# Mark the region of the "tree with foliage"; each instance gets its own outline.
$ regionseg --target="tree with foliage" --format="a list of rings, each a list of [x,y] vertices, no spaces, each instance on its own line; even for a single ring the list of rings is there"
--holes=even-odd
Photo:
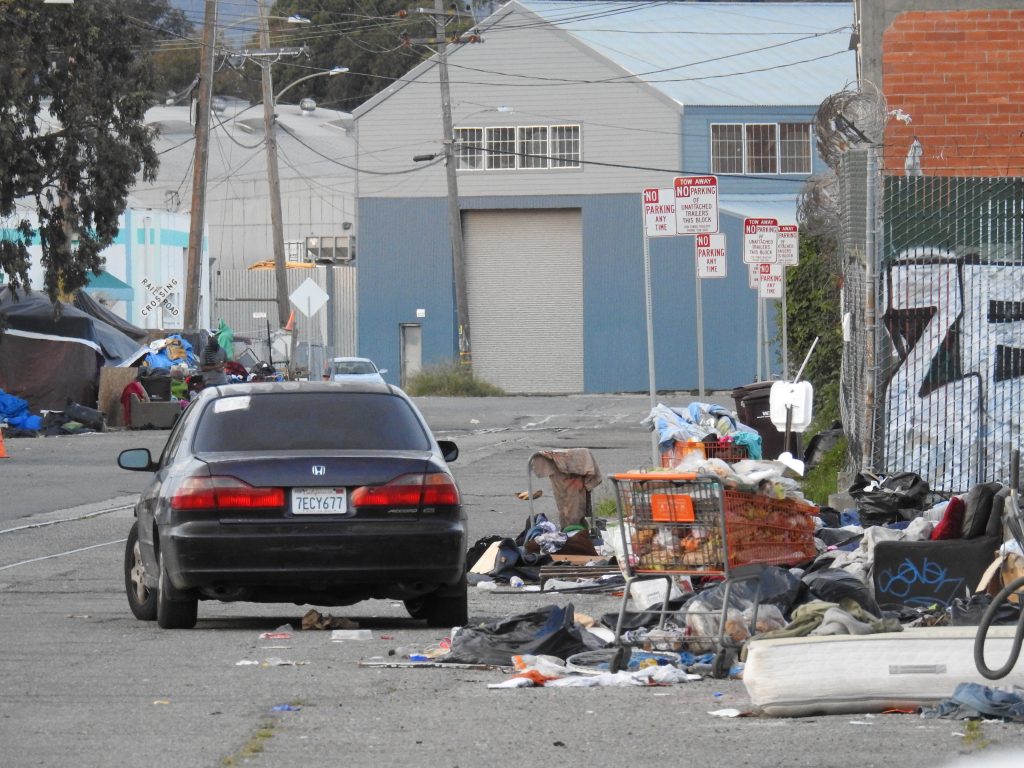
[[[288,100],[297,102],[304,97],[312,97],[320,106],[346,111],[350,111],[389,85],[433,53],[426,46],[405,46],[401,39],[403,34],[413,38],[430,38],[434,36],[433,16],[411,11],[406,18],[399,18],[397,12],[417,7],[402,0],[371,0],[354,4],[349,0],[319,0],[312,11],[308,0],[277,0],[269,12],[274,17],[300,15],[310,19],[309,25],[272,24],[271,46],[306,47],[309,58],[286,59],[274,65],[273,75],[275,84],[282,86],[314,71],[340,66],[348,67],[350,72],[342,77],[312,78],[289,91]],[[244,80],[243,92],[253,103],[261,100],[259,74],[253,67],[248,75],[243,67],[238,73]],[[464,31],[473,25],[472,15],[466,12],[451,19],[448,29],[450,34]]]
[[[118,219],[126,207],[128,193],[140,172],[146,180],[154,180],[159,162],[152,145],[153,130],[145,125],[145,114],[152,101],[153,78],[147,49],[153,38],[152,19],[139,23],[139,10],[151,4],[141,0],[78,0],[72,5],[44,4],[36,0],[11,0],[2,6],[0,82],[0,215],[9,234],[0,239],[0,269],[15,290],[28,285],[29,246],[38,236],[45,273],[44,289],[53,301],[87,284],[88,272],[102,268],[101,251],[112,243],[118,232]]]
[[[840,282],[828,254],[834,251],[834,243],[816,237],[800,236],[800,261],[798,266],[786,269],[788,343],[791,359],[801,363],[817,337],[818,342],[801,377],[813,384],[815,396],[814,426],[824,429],[839,417],[839,388],[842,357],[842,337],[840,313]]]

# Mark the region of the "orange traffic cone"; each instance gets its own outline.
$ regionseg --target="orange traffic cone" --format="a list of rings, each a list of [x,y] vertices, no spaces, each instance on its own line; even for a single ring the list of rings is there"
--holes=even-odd
[[[5,458],[9,458],[4,445],[3,436],[3,431],[4,430],[0,429],[0,459]]]
[[[295,314],[294,309],[290,313],[289,319],[283,328],[286,332],[292,332],[294,328]]]

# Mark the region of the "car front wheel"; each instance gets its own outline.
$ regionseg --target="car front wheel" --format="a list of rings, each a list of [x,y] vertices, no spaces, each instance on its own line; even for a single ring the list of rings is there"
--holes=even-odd
[[[176,589],[171,582],[167,573],[166,565],[162,556],[158,557],[160,566],[157,602],[157,624],[164,629],[186,629],[194,627],[197,621],[198,607],[198,599],[194,596]]]
[[[124,560],[124,570],[126,594],[131,611],[137,619],[145,621],[154,621],[157,617],[157,596],[155,591],[148,588],[144,582],[145,570],[138,538],[138,523],[134,522],[130,530],[126,544]]]

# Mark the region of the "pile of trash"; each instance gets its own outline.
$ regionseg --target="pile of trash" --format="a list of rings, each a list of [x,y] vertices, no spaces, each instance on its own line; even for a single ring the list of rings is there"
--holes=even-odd
[[[659,403],[641,423],[657,432],[659,448],[662,454],[671,453],[677,444],[727,441],[745,449],[748,458],[759,460],[762,456],[762,438],[756,430],[740,422],[732,412],[720,405],[697,402],[693,402],[685,409],[674,408]]]

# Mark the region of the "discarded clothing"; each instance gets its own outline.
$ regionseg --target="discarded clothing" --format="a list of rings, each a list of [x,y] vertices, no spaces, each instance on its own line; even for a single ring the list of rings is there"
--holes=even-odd
[[[783,629],[766,632],[759,635],[758,639],[766,639],[788,637],[802,637],[817,634],[861,634],[891,632],[899,632],[903,629],[898,620],[890,618],[881,619],[868,613],[853,599],[845,598],[838,604],[817,600],[800,605],[793,610],[790,623]],[[829,617],[829,624],[825,632],[816,632],[824,623],[827,613]],[[855,627],[859,630],[866,628],[868,632],[858,631],[850,631]]]
[[[972,719],[995,718],[1007,721],[1024,722],[1024,699],[1019,694],[991,688],[977,683],[962,683],[957,686],[952,697],[941,702],[934,707],[922,707],[921,714],[924,718]]]
[[[590,449],[573,447],[572,449],[540,451],[530,459],[530,469],[537,477],[550,477],[559,516],[559,527],[564,528],[570,525],[578,524],[587,514],[587,495],[604,480]]]

